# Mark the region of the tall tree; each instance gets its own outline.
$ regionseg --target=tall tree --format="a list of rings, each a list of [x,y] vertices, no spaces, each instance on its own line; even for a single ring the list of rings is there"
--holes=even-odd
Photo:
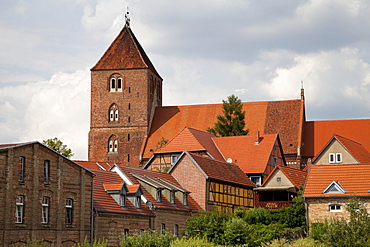
[[[55,137],[51,139],[43,140],[43,142],[42,143],[50,148],[68,158],[71,158],[74,154],[71,152],[73,151],[66,146],[68,145],[63,144],[63,142],[56,137]]]
[[[250,129],[244,130],[245,124],[245,111],[243,111],[243,105],[240,99],[236,95],[228,96],[227,101],[223,100],[223,115],[217,115],[217,122],[215,123],[213,128],[208,128],[207,131],[214,134],[218,136],[236,136],[247,135]]]

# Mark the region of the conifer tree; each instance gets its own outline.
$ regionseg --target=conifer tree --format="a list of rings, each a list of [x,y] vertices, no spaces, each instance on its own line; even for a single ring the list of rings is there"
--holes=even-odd
[[[244,130],[245,124],[245,111],[243,111],[243,105],[240,99],[236,95],[228,96],[227,101],[223,100],[223,115],[217,115],[217,122],[215,123],[213,128],[208,128],[206,132],[212,133],[218,136],[236,136],[247,135],[250,129]]]

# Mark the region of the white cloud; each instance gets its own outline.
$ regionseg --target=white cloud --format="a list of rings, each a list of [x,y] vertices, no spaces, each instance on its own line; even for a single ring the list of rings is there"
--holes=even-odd
[[[0,109],[4,118],[0,120],[0,129],[5,130],[6,136],[3,136],[1,142],[20,142],[37,140],[41,141],[50,138],[57,137],[70,147],[76,155],[72,158],[79,159],[87,159],[87,144],[89,125],[90,79],[89,70],[85,69],[69,73],[58,72],[48,81],[40,81],[17,86],[0,88]]]

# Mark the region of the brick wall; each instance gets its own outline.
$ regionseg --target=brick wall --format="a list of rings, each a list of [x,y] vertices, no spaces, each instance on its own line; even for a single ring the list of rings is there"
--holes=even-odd
[[[184,155],[177,166],[171,173],[174,178],[180,183],[182,187],[191,192],[192,197],[199,205],[203,210],[206,210],[206,179],[200,170],[195,165],[190,159],[187,155]]]
[[[162,105],[162,80],[148,69],[129,69],[127,70],[117,70],[95,71],[91,71],[91,108],[89,140],[89,160],[119,162],[126,163],[135,166],[139,166],[140,160],[140,151],[144,138],[148,133],[148,129],[154,114],[155,107]],[[123,78],[122,92],[111,92],[109,88],[109,80],[112,75],[118,75]],[[118,141],[118,152],[108,152],[108,144],[110,136]],[[110,121],[109,112],[113,103],[118,111],[118,120]]]
[[[0,154],[1,184],[0,194],[5,199],[1,201],[0,241],[0,245],[5,246],[18,242],[25,242],[28,238],[35,239],[44,239],[54,246],[68,246],[83,241],[85,237],[90,237],[91,197],[91,189],[92,175],[88,172],[67,159],[50,150],[38,143],[32,143],[24,146],[8,149],[8,152]],[[16,199],[17,194],[24,196],[24,214],[23,223],[15,223]],[[73,199],[73,221],[71,225],[66,225],[65,221],[66,209],[66,201],[67,197]],[[42,197],[50,197],[48,223],[42,223]],[[19,182],[19,156],[25,157],[25,177],[24,182]],[[50,178],[48,184],[44,184],[44,160],[50,160]]]
[[[175,234],[174,229],[176,224],[178,227],[178,235],[183,237],[184,233],[182,230],[186,228],[186,224],[187,220],[191,217],[193,213],[190,212],[174,210],[156,209],[155,212],[156,212],[156,216],[154,219],[154,224],[153,229],[159,231],[161,230],[161,225],[163,224],[165,225],[165,229],[167,232]]]

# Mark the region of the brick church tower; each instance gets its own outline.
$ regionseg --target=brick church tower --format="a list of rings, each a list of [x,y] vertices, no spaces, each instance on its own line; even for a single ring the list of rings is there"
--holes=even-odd
[[[134,166],[139,166],[141,149],[144,141],[148,133],[152,118],[156,107],[162,105],[162,79],[156,70],[130,28],[129,19],[126,19],[126,23],[122,30],[101,58],[91,70],[91,106],[89,140],[88,157],[90,161],[99,161],[120,162]]]

